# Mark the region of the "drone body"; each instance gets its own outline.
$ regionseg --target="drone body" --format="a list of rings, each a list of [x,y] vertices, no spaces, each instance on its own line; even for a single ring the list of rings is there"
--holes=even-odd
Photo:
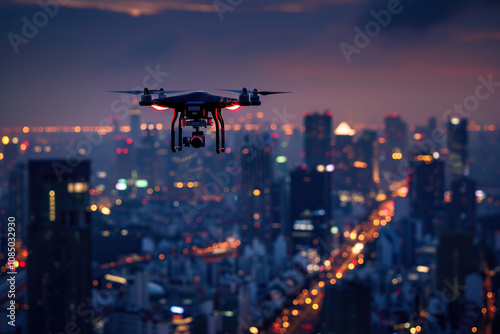
[[[179,93],[184,91],[178,91],[150,90],[146,87],[143,91],[113,91],[117,93],[142,94],[139,106],[150,106],[158,110],[162,110],[173,109],[174,112],[171,124],[171,148],[172,152],[181,151],[183,146],[196,148],[205,147],[205,137],[202,129],[211,126],[215,121],[216,133],[216,149],[217,155],[225,151],[225,129],[221,111],[225,108],[231,110],[235,110],[242,106],[261,106],[260,95],[267,95],[285,93],[281,92],[257,91],[255,88],[250,95],[245,87],[240,91],[238,90],[226,90],[240,94],[238,99],[214,95],[201,91],[181,95],[171,96],[165,94]],[[182,128],[190,125],[195,130],[190,137],[182,137]],[[176,135],[175,133],[176,121],[178,130],[178,145],[176,145]],[[151,94],[158,94],[158,98],[153,98]]]

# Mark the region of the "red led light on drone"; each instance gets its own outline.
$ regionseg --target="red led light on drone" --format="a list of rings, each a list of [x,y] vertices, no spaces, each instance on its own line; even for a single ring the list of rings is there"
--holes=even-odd
[[[161,111],[169,109],[168,107],[165,107],[157,105],[150,105],[156,110]]]

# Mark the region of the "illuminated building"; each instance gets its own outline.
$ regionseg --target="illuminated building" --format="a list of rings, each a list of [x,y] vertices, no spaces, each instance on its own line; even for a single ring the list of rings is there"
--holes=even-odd
[[[136,107],[130,110],[130,138],[137,142],[141,139],[141,131],[142,131],[140,127],[141,125],[140,121],[141,119],[141,113],[140,109],[136,106]]]
[[[107,324],[105,333],[112,334],[135,334],[139,333],[144,334],[152,334],[175,333],[174,328],[181,325],[181,323],[189,323],[187,322],[193,319],[180,319],[182,320],[173,319],[171,322],[164,319],[167,315],[159,314],[153,314],[146,312],[141,312],[126,310],[115,310],[110,316]],[[184,325],[188,330],[190,326]]]
[[[379,168],[377,135],[375,131],[364,130],[355,145],[355,158],[356,160],[353,164],[355,175],[355,189],[359,190],[366,194],[372,191],[376,190],[376,184],[380,182]]]
[[[20,145],[23,145],[19,141],[17,137],[2,136],[1,141],[3,147],[3,151],[2,158],[0,161],[0,167],[2,163],[6,171],[9,171],[16,165],[18,158],[20,150]],[[24,143],[23,147],[26,147],[26,143]]]
[[[330,147],[333,117],[331,112],[327,111],[322,115],[317,113],[309,114],[304,117],[305,130],[304,139],[305,163],[310,168],[314,168],[319,164],[327,165],[331,163],[331,145]]]
[[[466,165],[467,155],[467,146],[468,142],[467,125],[467,119],[452,118],[448,123],[448,145],[449,153],[447,161],[449,176],[450,174],[450,182],[464,175],[469,166]]]
[[[272,214],[271,208],[272,204],[272,158],[270,143],[271,138],[266,134],[258,135],[254,134],[245,135],[241,157],[242,181],[239,199],[242,203],[242,243],[247,243],[256,237],[261,238],[268,251],[272,250],[271,220]]]
[[[320,251],[325,251],[324,247],[318,247],[320,241],[328,242],[322,239],[328,235],[329,225],[332,214],[332,173],[322,169],[306,169],[298,168],[291,173],[290,223],[288,229],[291,240],[290,253],[294,254],[304,248],[320,248]]]
[[[325,292],[324,303],[322,310],[322,316],[321,333],[330,334],[367,334],[371,333],[370,311],[371,297],[370,288],[355,281],[341,281],[334,285],[328,285]]]
[[[398,226],[398,230],[400,237],[402,241],[400,246],[401,250],[400,255],[401,264],[406,268],[410,268],[414,266],[416,258],[415,251],[416,245],[418,241],[417,238],[417,225],[419,224],[419,220],[417,218],[409,217],[405,217],[400,220]]]
[[[163,128],[161,124],[154,124],[150,123],[141,125],[142,131],[142,139],[133,144],[133,148],[136,152],[135,159],[135,164],[139,178],[148,180],[150,184],[165,184],[167,177],[166,157],[159,154],[160,142],[159,140],[160,136],[159,131]]]
[[[413,156],[412,161],[412,173],[408,176],[409,182],[410,214],[414,217],[423,219],[424,223],[424,234],[435,234],[433,223],[439,210],[442,209],[444,193],[444,162],[434,159],[432,155],[427,154]]]
[[[88,313],[82,316],[82,312],[89,310],[90,306],[85,307],[91,295],[90,238],[90,215],[87,209],[89,202],[89,188],[90,162],[85,160],[70,168],[66,165],[66,161],[37,160],[29,162],[28,168],[29,178],[29,208],[28,243],[29,259],[27,284],[29,305],[28,320],[28,334],[49,333],[66,333],[68,323],[74,324],[81,334],[91,334],[91,328]]]
[[[384,121],[385,128],[384,129],[380,153],[381,166],[383,171],[391,173],[393,179],[402,179],[406,177],[406,171],[400,169],[401,160],[406,158],[407,144],[407,127],[406,123],[402,121],[401,117],[396,112],[385,116]]]
[[[480,243],[485,250],[486,248],[489,252],[498,254],[500,251],[500,214],[497,213],[493,215],[485,216],[478,218],[478,223],[480,226]]]
[[[476,182],[469,178],[464,176],[458,178],[452,182],[452,200],[450,204],[450,227],[464,229],[474,231],[476,214]]]
[[[486,185],[497,188],[500,187],[500,165],[500,154],[492,154],[492,152],[500,152],[500,132],[498,127],[488,126],[492,131],[471,132],[470,135],[468,144],[470,148],[469,150],[470,164],[470,175],[482,188]],[[471,121],[468,127],[469,131],[474,127]]]
[[[115,147],[116,163],[117,163],[116,170],[116,178],[130,178],[131,172],[135,166],[135,160],[136,152],[135,148],[133,144],[134,142],[132,138],[129,138],[127,134],[122,134],[118,133],[113,135],[113,138],[115,143]]]
[[[25,163],[19,163],[10,171],[8,184],[9,188],[9,194],[8,198],[9,202],[9,206],[8,215],[16,217],[16,238],[23,240],[26,236],[26,224],[28,220],[27,214],[28,210],[27,191],[27,175],[26,171],[27,167]]]
[[[354,134],[357,132],[349,126],[346,122],[341,122],[334,132],[335,136],[335,144],[333,152],[334,176],[336,190],[351,190],[354,186],[353,174],[352,172],[355,159],[355,153],[353,139]]]
[[[239,298],[238,294],[228,294],[221,297],[217,306],[220,315],[222,319],[222,333],[226,334],[230,334],[234,333],[234,329],[238,327],[239,305]]]
[[[277,182],[272,184],[271,193],[272,210],[271,217],[271,228],[272,240],[276,240],[276,239],[281,232],[283,232],[283,227],[287,221],[288,213],[287,209],[288,197],[287,184],[284,182]]]
[[[439,132],[435,131],[437,130],[437,120],[435,117],[431,117],[428,119],[427,128],[427,138],[429,138],[434,141],[433,142],[435,146],[434,149],[439,152],[441,148],[441,144],[443,144],[438,140],[433,140],[438,137]]]

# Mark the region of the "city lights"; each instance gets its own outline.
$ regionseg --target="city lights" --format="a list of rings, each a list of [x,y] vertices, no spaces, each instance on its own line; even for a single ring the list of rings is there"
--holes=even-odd
[[[79,332],[86,333],[188,333],[301,334],[334,333],[412,334],[454,332],[494,334],[498,332],[500,277],[500,118],[499,27],[500,7],[494,1],[418,2],[409,3],[353,1],[240,2],[236,1],[79,1],[69,4],[52,0],[22,0],[2,6],[8,43],[1,44],[5,64],[0,135],[0,274],[13,280],[0,284],[6,320],[0,327],[33,333]]]
[[[279,163],[286,163],[287,161],[287,157],[285,156],[279,156],[276,158],[276,162]]]
[[[55,196],[55,192],[56,191],[53,190],[49,191],[49,217],[50,221],[55,221],[56,217],[56,209]]]
[[[126,284],[127,283],[127,279],[123,277],[118,276],[110,274],[107,274],[103,277],[107,280],[113,282],[122,284]]]
[[[416,269],[418,272],[423,273],[428,273],[430,270],[430,268],[426,266],[417,266]]]

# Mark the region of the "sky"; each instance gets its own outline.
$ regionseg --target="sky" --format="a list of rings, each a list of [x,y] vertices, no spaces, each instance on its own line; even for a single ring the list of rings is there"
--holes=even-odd
[[[145,81],[150,89],[162,87],[169,90],[203,90],[220,95],[216,88],[292,91],[293,94],[263,97],[261,108],[240,108],[242,113],[264,111],[266,122],[275,118],[275,109],[299,116],[304,112],[331,110],[336,124],[346,120],[352,123],[381,123],[384,114],[397,112],[410,124],[426,124],[429,117],[436,116],[441,123],[450,113],[446,111],[456,104],[471,103],[469,119],[481,124],[500,124],[500,2],[489,0],[468,1],[464,0],[305,0],[301,1],[227,0],[192,0],[182,1],[160,0],[139,1],[133,0],[39,0],[43,4],[51,4],[43,9],[38,0],[3,0],[0,9],[0,126],[97,125],[120,105],[121,96],[107,91],[142,88]],[[160,113],[146,107],[142,113],[145,120],[170,123],[170,111]],[[481,99],[477,98],[477,88],[484,80],[496,83],[479,89]],[[303,118],[295,117],[292,122],[301,123]]]

